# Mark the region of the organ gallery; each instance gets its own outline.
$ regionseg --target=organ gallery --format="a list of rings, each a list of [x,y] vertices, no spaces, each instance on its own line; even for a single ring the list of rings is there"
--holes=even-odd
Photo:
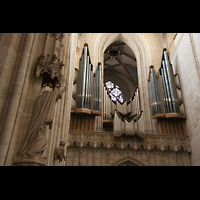
[[[199,103],[200,75],[199,61],[200,55],[200,48],[198,42],[200,38],[200,34],[188,33],[0,33],[1,65],[0,78],[1,84],[0,91],[1,97],[0,106],[0,166],[7,166],[191,166],[200,165],[199,152],[200,152],[198,131],[200,128],[198,124],[200,107]]]

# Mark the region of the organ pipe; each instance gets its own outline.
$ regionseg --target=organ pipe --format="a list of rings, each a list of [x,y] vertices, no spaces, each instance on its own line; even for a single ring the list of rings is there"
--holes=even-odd
[[[99,63],[99,110],[101,113],[102,109],[102,83],[103,85],[102,81],[102,77],[101,66]]]
[[[177,112],[177,113],[179,112],[178,103],[176,91],[174,80],[174,78],[171,65],[170,64],[167,52],[165,49],[163,53],[164,55],[165,65],[168,77],[169,82],[169,86],[172,99],[173,111],[173,112]]]
[[[77,89],[77,96],[76,101],[77,99],[76,108],[78,113],[84,112],[89,114],[89,113],[93,112],[93,114],[100,115],[101,111],[102,101],[102,84],[101,69],[101,65],[99,62],[95,74],[93,74],[93,67],[91,63],[88,46],[86,45],[85,44],[80,60],[78,73],[77,84],[78,84]]]
[[[150,67],[149,76],[149,86],[150,102],[152,114],[152,118],[167,117],[172,117],[185,118],[184,105],[182,105],[183,101],[179,99],[178,98],[177,94],[183,94],[179,91],[176,89],[180,90],[180,86],[176,86],[175,82],[177,74],[173,76],[173,72],[166,49],[164,49],[161,64],[161,66],[158,72],[158,78],[156,75],[155,71],[152,66]]]
[[[82,86],[81,101],[81,108],[85,108],[85,88],[87,84],[86,83],[86,76],[87,62],[87,46],[84,46],[84,57],[83,64],[82,79],[82,83],[81,87]]]
[[[149,83],[150,99],[151,103],[152,115],[155,116],[157,114],[161,114],[163,113],[162,104],[160,89],[158,77],[156,76],[155,71],[153,68],[153,66],[151,66],[150,69],[150,76]]]
[[[93,110],[96,110],[101,112],[102,106],[102,84],[101,69],[101,64],[99,63],[96,71],[94,75],[94,81],[93,96]]]
[[[138,121],[140,118],[142,114],[140,103],[139,93],[139,89],[137,86],[130,101],[127,102],[126,100],[122,103],[121,103],[117,100],[116,102],[112,100],[108,89],[105,84],[104,91],[104,120],[112,119],[111,118],[112,114],[113,116],[113,135],[117,137],[122,135],[123,134],[129,135],[133,136],[133,135],[137,134],[142,137],[144,137],[144,133],[139,132],[139,126]]]
[[[77,108],[81,108],[82,93],[82,85],[83,81],[82,78],[83,74],[82,76],[83,66],[83,62],[84,58],[83,57],[83,53],[82,56],[80,60],[79,71],[78,83],[78,87],[77,102]]]

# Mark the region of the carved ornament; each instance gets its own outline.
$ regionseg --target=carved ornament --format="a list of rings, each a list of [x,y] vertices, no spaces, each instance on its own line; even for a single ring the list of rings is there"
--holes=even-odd
[[[65,147],[65,142],[64,141],[60,141],[60,145],[59,148],[55,148],[54,157],[54,159],[59,159],[59,163],[62,162],[63,159],[65,159],[64,150],[65,152],[64,145]]]
[[[112,132],[90,132],[74,131],[70,131],[69,134],[69,138],[67,146],[70,147],[75,146],[80,148],[83,147],[99,148],[101,147],[110,149],[114,148],[121,149],[147,150],[149,151],[153,150],[168,151],[175,151],[173,152],[184,151],[190,153],[191,149],[190,145],[189,138],[188,136],[174,135],[166,135],[150,134],[146,134],[146,138],[139,138],[137,135],[133,136],[123,136],[119,138],[113,137]]]
[[[44,61],[44,59],[45,57],[43,53],[39,56],[37,63],[36,76],[37,77],[41,76],[39,75],[45,73],[46,73],[51,75],[51,79],[55,79],[53,78],[57,77],[60,84],[62,83],[62,76],[61,72],[64,65],[58,58],[57,60],[57,57],[54,53],[50,60],[49,59],[49,55],[47,55],[47,59],[45,64]]]

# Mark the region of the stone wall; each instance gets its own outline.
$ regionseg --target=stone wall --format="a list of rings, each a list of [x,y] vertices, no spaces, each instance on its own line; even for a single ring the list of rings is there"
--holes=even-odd
[[[200,59],[200,33],[185,33],[178,35],[174,42],[175,47],[173,51],[171,51],[171,61],[175,72],[179,74],[182,89],[186,112],[187,117],[186,122],[186,130],[188,135],[189,135],[192,152],[191,157],[191,165],[200,165],[200,147],[199,143],[200,139],[200,100],[199,102],[200,96],[200,65],[199,67]]]
[[[117,138],[113,137],[112,132],[86,132],[70,131],[69,136],[67,153],[66,160],[66,166],[101,166],[124,165],[126,164],[138,166],[190,166],[190,151],[189,138],[186,136],[176,136],[153,134],[146,134],[145,138],[140,138],[137,136],[124,136]]]
[[[0,123],[1,127],[0,140],[0,165],[13,165],[20,151],[27,133],[26,133],[31,119],[36,99],[41,92],[42,76],[38,78],[35,76],[37,60],[40,54],[44,52],[44,49],[47,33],[29,33],[19,34],[15,34],[5,34],[1,35],[0,46],[1,67],[0,68],[0,78],[1,83],[0,90],[1,97],[0,102],[0,115],[1,119]],[[67,135],[70,119],[70,105],[72,90],[72,82],[69,77],[73,77],[74,60],[73,55],[77,52],[73,48],[76,44],[76,34],[64,33],[63,47],[61,53],[61,59],[65,66],[63,72],[64,84],[68,83],[69,85],[68,90],[63,99],[58,101],[56,107],[57,111],[62,110],[63,112],[55,113],[54,122],[55,131],[50,130],[49,137],[49,147],[48,151],[49,155],[45,165],[53,165],[54,149],[59,146],[60,140],[67,141]]]
[[[61,60],[65,64],[63,74],[65,82],[64,84],[68,83],[68,90],[61,100],[58,100],[55,110],[54,124],[49,136],[49,155],[45,165],[65,165],[65,161],[59,164],[54,158],[54,154],[55,148],[58,148],[61,140],[67,144],[70,120],[70,113],[74,67],[79,68],[79,61],[84,43],[88,43],[91,57],[91,61],[94,67],[94,72],[98,62],[103,63],[103,53],[109,44],[119,39],[126,43],[134,52],[137,58],[142,110],[144,111],[143,120],[144,131],[149,130],[157,131],[156,120],[151,119],[148,92],[148,74],[150,65],[154,65],[156,70],[159,70],[163,47],[169,47],[171,61],[175,72],[179,73],[180,76],[187,117],[186,122],[186,130],[190,140],[191,146],[191,165],[200,165],[200,148],[199,143],[200,139],[199,132],[200,128],[199,117],[200,106],[199,102],[200,80],[200,34],[168,34],[150,33],[86,33],[82,34],[74,33],[64,33],[63,40],[63,46],[61,54]],[[40,92],[42,79],[35,76],[35,68],[37,59],[44,49],[47,33],[0,33],[0,132],[0,165],[12,165],[22,146],[31,118],[34,107],[35,101]],[[108,148],[99,147],[95,149],[89,150],[89,154],[85,153],[87,147],[82,147],[77,150],[71,150],[76,147],[68,147],[67,155],[75,161],[68,159],[66,165],[82,164],[87,165],[108,165],[120,163],[120,159],[129,162],[124,157],[130,157],[131,162],[135,161],[138,165],[189,165],[189,154],[184,151],[175,150],[163,151],[162,149],[153,153],[154,150],[124,149],[119,151],[115,149],[106,153]],[[102,120],[98,118],[98,123],[99,129],[102,123]],[[77,159],[84,158],[82,163]]]

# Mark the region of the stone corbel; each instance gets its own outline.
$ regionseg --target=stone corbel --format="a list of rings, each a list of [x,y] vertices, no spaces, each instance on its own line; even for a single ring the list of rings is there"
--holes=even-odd
[[[59,84],[62,84],[62,69],[64,65],[58,58],[57,60],[57,57],[54,53],[50,61],[48,61],[48,57],[46,62],[47,63],[44,63],[44,59],[45,57],[43,53],[39,56],[37,63],[36,76],[37,78],[38,76],[39,78],[40,74],[46,73],[51,75],[51,79],[54,79],[56,77],[58,78]],[[47,55],[48,56],[49,58],[49,55]]]
[[[64,156],[65,148],[64,150],[65,144],[65,142],[64,141],[60,141],[60,143],[59,148],[55,148],[54,157],[54,159],[59,159],[59,163],[62,162],[63,159],[65,159],[65,154]]]

